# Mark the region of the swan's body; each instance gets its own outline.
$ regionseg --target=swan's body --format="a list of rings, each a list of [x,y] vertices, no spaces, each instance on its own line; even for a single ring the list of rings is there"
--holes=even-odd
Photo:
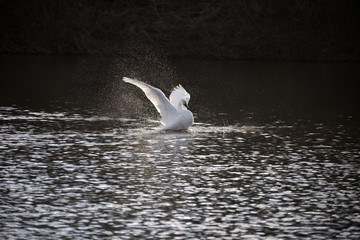
[[[194,121],[192,112],[188,110],[188,103],[190,99],[190,95],[186,91],[181,85],[177,86],[171,93],[169,99],[167,98],[161,90],[150,85],[135,79],[124,77],[123,81],[130,83],[138,87],[143,90],[148,99],[152,102],[155,107],[160,114],[162,119],[161,123],[164,125],[160,130],[185,130],[192,125]]]

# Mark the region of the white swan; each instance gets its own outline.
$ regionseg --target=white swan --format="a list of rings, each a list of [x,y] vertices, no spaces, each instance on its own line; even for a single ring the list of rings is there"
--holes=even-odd
[[[188,103],[190,99],[190,96],[182,86],[180,85],[174,88],[170,95],[170,101],[164,94],[161,90],[150,85],[135,79],[124,77],[123,81],[130,83],[138,87],[143,90],[148,99],[152,102],[155,107],[160,114],[162,119],[161,123],[164,125],[160,130],[185,130],[194,123],[194,120],[192,112],[188,110]]]

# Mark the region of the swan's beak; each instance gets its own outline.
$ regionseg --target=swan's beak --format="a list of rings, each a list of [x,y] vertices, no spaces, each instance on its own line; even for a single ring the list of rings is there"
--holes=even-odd
[[[189,107],[187,103],[185,102],[184,101],[184,105],[188,110],[189,108]]]

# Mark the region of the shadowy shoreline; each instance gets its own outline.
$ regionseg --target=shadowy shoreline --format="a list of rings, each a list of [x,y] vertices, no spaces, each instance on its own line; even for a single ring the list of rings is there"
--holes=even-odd
[[[124,56],[129,52],[143,46],[150,47],[171,57],[187,57],[244,60],[326,61],[355,62],[360,61],[360,46],[359,21],[357,15],[358,1],[285,1],[281,2],[267,1],[214,1],[192,2],[134,1],[125,3],[116,1],[85,1],[55,0],[53,1],[13,1],[0,3],[1,34],[0,41],[0,53],[15,54],[55,54]]]

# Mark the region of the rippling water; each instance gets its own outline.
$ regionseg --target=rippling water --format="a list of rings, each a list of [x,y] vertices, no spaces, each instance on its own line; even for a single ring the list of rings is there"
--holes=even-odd
[[[336,64],[183,60],[166,61],[153,55],[133,59],[125,56],[121,59],[57,56],[8,56],[0,55],[0,239],[360,239],[360,138],[358,93],[360,73],[358,64]],[[121,77],[140,75],[144,80],[168,92],[179,82],[191,93],[190,107],[194,113],[196,124],[186,132],[158,132],[158,115],[139,90],[121,82]]]
[[[81,239],[85,238],[134,239],[263,239],[271,237],[279,239],[358,239],[360,235],[360,182],[359,175],[360,141],[359,128],[350,117],[338,116],[336,124],[297,119],[289,122],[277,120],[263,125],[245,126],[235,122],[226,125],[214,120],[197,123],[187,132],[157,132],[159,122],[149,118],[111,117],[98,115],[90,111],[79,111],[75,110],[59,111],[32,110],[14,105],[0,107],[0,202],[0,236],[4,239]]]

